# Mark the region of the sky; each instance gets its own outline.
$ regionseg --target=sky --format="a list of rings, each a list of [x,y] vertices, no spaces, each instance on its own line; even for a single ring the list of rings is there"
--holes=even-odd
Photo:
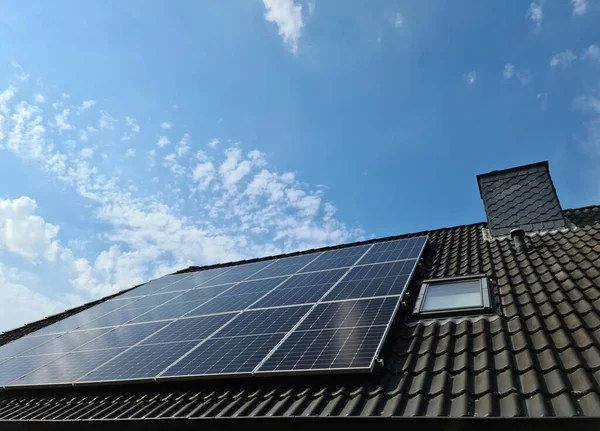
[[[383,1],[263,0],[188,1],[131,0],[83,1],[0,0],[0,330],[6,330],[189,266],[211,264],[482,221],[486,219],[475,175],[547,159],[563,209],[600,204],[600,0],[483,2],[477,1]]]

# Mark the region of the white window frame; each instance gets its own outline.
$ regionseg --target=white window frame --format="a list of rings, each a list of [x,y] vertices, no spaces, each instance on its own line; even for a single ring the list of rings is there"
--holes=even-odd
[[[489,281],[485,274],[479,274],[475,275],[443,278],[424,280],[420,289],[414,308],[413,315],[420,317],[464,316],[483,314],[489,314],[493,312],[493,305]],[[429,287],[434,286],[449,285],[464,281],[479,281],[482,298],[482,306],[466,307],[456,307],[426,311],[423,310]]]

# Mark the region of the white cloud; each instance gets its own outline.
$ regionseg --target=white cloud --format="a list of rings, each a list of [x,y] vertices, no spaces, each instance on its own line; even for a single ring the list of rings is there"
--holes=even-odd
[[[503,74],[504,78],[506,79],[510,79],[513,77],[515,68],[513,64],[509,63],[508,63],[504,65]]]
[[[400,28],[403,26],[404,20],[404,19],[403,15],[399,12],[398,12],[392,17],[391,21],[392,25],[396,28]]]
[[[130,148],[126,151],[125,156],[126,157],[135,157],[136,153],[136,150],[134,148]]]
[[[117,120],[113,117],[106,111],[101,109],[100,113],[100,117],[99,122],[100,129],[107,130],[113,130],[117,122]]]
[[[301,36],[304,25],[302,15],[302,6],[296,3],[292,0],[262,0],[266,10],[265,19],[269,22],[276,23],[279,35],[283,38],[284,43],[287,44],[293,54],[297,53],[299,40]]]
[[[0,316],[0,331],[4,331],[15,328],[19,326],[59,312],[76,305],[80,305],[81,301],[74,298],[52,299],[45,295],[36,292],[35,290],[41,283],[37,276],[14,268],[10,268],[0,263],[0,304],[2,304]]]
[[[194,181],[198,182],[201,189],[204,191],[215,178],[216,170],[212,162],[207,161],[207,162],[197,164],[193,171],[192,177]]]
[[[94,153],[92,148],[86,148],[88,147],[84,148],[79,152],[80,157],[87,159],[92,158]]]
[[[600,95],[594,93],[586,94],[577,97],[572,104],[572,108],[587,114],[590,116],[586,124],[588,134],[586,142],[588,149],[596,155],[600,155]]]
[[[156,144],[158,146],[162,148],[170,144],[170,141],[167,136],[160,136]]]
[[[57,109],[62,106],[62,102],[58,101],[51,104],[52,108],[56,110]]]
[[[70,94],[69,94],[65,92],[64,91],[61,95],[61,96],[63,99],[67,99],[70,98]]]
[[[215,148],[220,142],[219,139],[213,138],[215,139],[210,140],[207,145],[211,148]]]
[[[79,113],[83,112],[92,107],[96,104],[96,101],[94,100],[86,100],[81,103],[81,104],[77,109],[78,113]]]
[[[577,57],[572,51],[568,49],[564,51],[553,56],[550,61],[550,67],[558,67],[567,68],[573,61],[577,59]]]
[[[477,75],[476,71],[471,71],[463,75],[465,80],[468,85],[471,85],[475,83],[477,79]]]
[[[38,93],[34,94],[34,99],[35,103],[44,103],[45,101],[45,97],[41,94]]]
[[[74,129],[74,126],[68,123],[68,119],[70,114],[70,110],[69,109],[65,109],[60,113],[55,116],[54,128],[55,127],[61,131],[66,131]]]
[[[588,1],[586,0],[571,0],[572,5],[573,9],[573,15],[582,15],[586,13],[588,9]]]
[[[219,172],[223,180],[225,186],[233,186],[244,177],[250,173],[251,169],[251,165],[250,161],[242,160],[242,151],[236,147],[232,147],[225,150],[226,159],[219,168]]]
[[[538,93],[536,96],[537,101],[540,103],[540,108],[544,111],[547,107],[549,94],[547,93]]]
[[[51,261],[55,261],[58,251],[58,242],[56,238],[59,227],[46,222],[36,214],[37,202],[27,197],[23,197],[13,200],[0,199],[0,247],[33,261],[41,258]]]
[[[582,59],[586,59],[594,61],[599,61],[600,63],[600,48],[596,45],[592,44],[594,45],[591,45],[587,48],[582,56]]]
[[[125,119],[126,124],[131,127],[131,131],[134,133],[139,133],[140,131],[140,127],[136,122],[136,120],[130,117],[126,116]]]
[[[532,80],[532,76],[530,72],[526,70],[521,70],[517,72],[517,80],[524,86],[529,84]]]
[[[17,91],[15,87],[11,85],[6,89],[0,93],[0,112],[7,114],[9,111],[8,104],[12,99]]]
[[[177,153],[178,156],[181,157],[188,153],[191,147],[190,145],[191,143],[191,136],[188,134],[184,134],[184,135],[180,141],[176,146],[175,149]]]
[[[119,175],[126,162],[116,156],[107,164],[109,148],[97,150],[100,157],[86,158],[72,141],[66,142],[54,128],[45,129],[48,119],[39,107],[23,102],[13,103],[14,89],[0,94],[9,113],[0,127],[0,133],[7,138],[0,141],[0,150],[8,151],[50,176],[86,201],[87,205],[82,205],[80,217],[104,229],[90,237],[101,249],[88,259],[77,256],[73,250],[60,245],[56,226],[41,219],[37,220],[38,230],[21,228],[34,236],[26,241],[3,237],[3,247],[35,261],[51,262],[57,271],[66,273],[74,292],[88,299],[126,288],[168,272],[189,266],[228,261],[362,239],[363,231],[350,228],[334,217],[336,207],[324,200],[323,191],[298,181],[293,173],[279,173],[270,166],[264,153],[257,150],[245,152],[237,145],[209,155],[201,151],[192,154],[189,141],[163,158],[168,170],[146,176],[142,184],[125,181]],[[117,122],[103,110],[99,129],[90,130],[81,116],[73,119],[78,131],[98,134],[93,138],[100,143],[112,139],[111,129]],[[147,170],[152,169],[157,159],[156,151],[150,150],[140,162]],[[24,223],[27,218],[22,210],[11,219]],[[38,217],[33,209],[29,208],[29,216]]]
[[[87,126],[86,129],[87,132],[92,133],[97,133],[98,131],[98,129],[97,129],[92,126]]]
[[[541,30],[544,14],[543,10],[544,2],[543,0],[535,0],[530,3],[526,16],[533,22],[535,30]]]
[[[125,119],[125,124],[130,127],[131,131],[131,133],[127,132],[124,132],[123,137],[122,135],[121,141],[128,141],[134,138],[140,131],[140,127],[136,122],[136,120],[130,117],[126,116]]]
[[[172,129],[173,125],[172,123],[168,122],[163,122],[160,124],[160,128],[165,129]]]
[[[89,136],[87,131],[82,129],[82,130],[79,131],[79,140],[83,142],[87,142],[89,140]]]

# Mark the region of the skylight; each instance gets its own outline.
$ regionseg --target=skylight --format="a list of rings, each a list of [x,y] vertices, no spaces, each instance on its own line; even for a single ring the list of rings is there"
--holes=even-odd
[[[423,315],[443,315],[450,314],[455,315],[466,314],[483,313],[491,311],[491,307],[488,283],[487,279],[482,276],[474,276],[470,277],[465,277],[431,280],[426,280],[423,284],[413,313]]]

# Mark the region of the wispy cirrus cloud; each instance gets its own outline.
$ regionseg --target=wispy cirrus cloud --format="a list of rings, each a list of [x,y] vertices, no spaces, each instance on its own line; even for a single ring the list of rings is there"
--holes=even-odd
[[[44,304],[43,311],[62,307],[74,298],[81,301],[108,294],[184,267],[227,261],[351,241],[364,237],[362,230],[348,227],[334,216],[336,207],[326,201],[322,188],[311,188],[290,172],[279,173],[271,167],[265,154],[257,149],[245,150],[241,144],[229,145],[216,152],[218,137],[212,141],[210,154],[204,153],[205,143],[196,144],[189,133],[182,134],[172,151],[164,154],[164,146],[140,139],[138,148],[123,149],[119,143],[109,144],[111,136],[133,131],[135,120],[119,122],[102,107],[90,106],[88,116],[65,117],[72,128],[44,127],[56,123],[53,112],[45,112],[18,96],[32,93],[10,85],[0,92],[0,110],[4,119],[0,124],[0,151],[6,151],[33,165],[88,203],[80,216],[106,228],[95,234],[98,239],[94,247],[99,251],[89,256],[82,255],[80,249],[70,247],[71,241],[62,241],[58,224],[38,217],[35,197],[17,197],[2,204],[7,208],[0,216],[5,224],[23,221],[18,230],[0,240],[0,250],[16,254],[34,262],[51,262],[53,271],[66,275],[69,288],[61,297],[40,297],[36,286],[10,281],[15,289],[23,292],[24,301],[37,299]],[[133,168],[145,173],[143,182],[128,182],[114,173]],[[86,118],[98,118],[98,129],[86,122]],[[144,157],[133,157],[143,151]],[[165,135],[167,141],[176,138]],[[134,165],[118,165],[126,162]]]

